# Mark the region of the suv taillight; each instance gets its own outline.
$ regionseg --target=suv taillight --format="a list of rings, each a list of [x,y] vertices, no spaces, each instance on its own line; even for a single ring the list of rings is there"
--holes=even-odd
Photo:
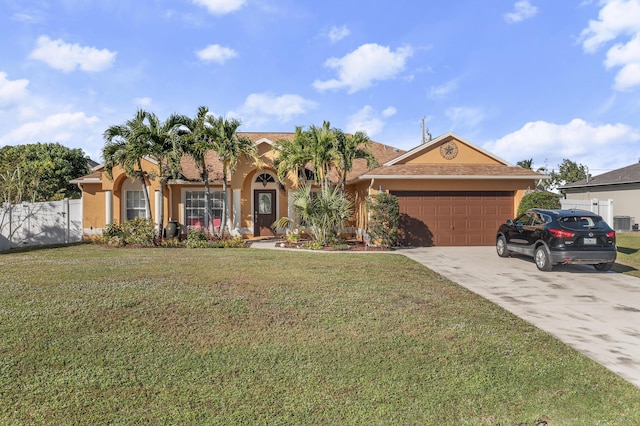
[[[611,239],[615,238],[616,232],[613,230],[609,232],[606,235],[609,239]]]
[[[565,231],[566,230],[552,229],[547,230],[552,234],[553,237],[558,238],[572,238],[576,235],[573,232]]]

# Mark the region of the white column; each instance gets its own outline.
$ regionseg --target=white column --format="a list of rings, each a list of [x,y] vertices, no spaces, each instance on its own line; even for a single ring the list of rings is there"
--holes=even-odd
[[[111,190],[106,190],[105,193],[105,224],[108,225],[113,223],[113,191]]]
[[[233,229],[232,227],[234,236],[238,236],[241,235],[240,225],[241,213],[241,189],[233,189]]]
[[[161,209],[163,208],[163,201],[160,196],[160,191],[155,189],[154,193],[155,207],[155,214],[154,223],[157,225],[155,226],[159,225],[159,221]]]

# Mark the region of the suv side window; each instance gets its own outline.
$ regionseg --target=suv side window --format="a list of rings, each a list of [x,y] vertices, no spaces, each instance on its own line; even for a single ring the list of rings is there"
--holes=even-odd
[[[516,218],[515,222],[517,226],[527,226],[531,224],[532,222],[531,212],[526,212]]]
[[[537,213],[533,212],[526,212],[517,218],[516,218],[515,222],[517,226],[536,226],[545,223],[541,216]]]
[[[545,222],[543,218],[540,214],[534,212],[532,220],[532,225],[535,226],[543,225]]]

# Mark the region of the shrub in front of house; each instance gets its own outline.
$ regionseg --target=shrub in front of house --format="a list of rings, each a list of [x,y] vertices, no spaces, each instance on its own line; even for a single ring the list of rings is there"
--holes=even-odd
[[[155,239],[155,227],[151,219],[141,218],[135,218],[125,222],[120,226],[122,230],[125,245],[136,245],[145,247],[154,245]]]
[[[560,199],[558,195],[550,192],[542,191],[536,191],[525,195],[520,202],[517,215],[519,215],[532,208],[555,209],[560,209],[561,207]]]
[[[384,247],[389,248],[395,246],[398,240],[398,228],[400,215],[398,198],[394,195],[382,192],[371,196],[367,201],[367,207],[370,213],[368,225],[368,231],[373,241]]]

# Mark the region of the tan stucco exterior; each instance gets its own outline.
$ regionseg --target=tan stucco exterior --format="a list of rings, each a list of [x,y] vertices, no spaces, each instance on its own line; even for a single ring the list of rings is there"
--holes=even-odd
[[[379,167],[368,171],[362,159],[354,166],[354,170],[349,176],[345,190],[354,201],[354,215],[350,225],[355,233],[360,234],[366,227],[367,219],[366,200],[370,194],[381,191],[507,191],[513,194],[514,212],[526,192],[535,187],[535,181],[541,176],[512,165],[453,134],[446,134],[441,137],[406,152],[376,142],[371,149],[379,159]],[[273,148],[277,137],[291,137],[292,134],[267,134],[252,134],[261,160],[260,164],[241,161],[227,183],[227,228],[231,234],[250,237],[254,235],[254,190],[262,188],[275,190],[277,218],[290,215],[289,194],[293,184],[290,180],[279,182],[274,164],[278,154]],[[140,187],[140,183],[127,178],[119,167],[113,168],[113,179],[109,178],[101,166],[93,174],[77,181],[82,188],[84,209],[83,226],[87,234],[100,232],[108,222],[121,223],[124,216],[123,199],[126,189]],[[165,188],[163,201],[156,200],[159,194],[159,179],[147,179],[151,208],[151,216],[157,220],[158,205],[165,209],[165,225],[170,220],[177,220],[185,230],[185,216],[184,193],[188,190],[204,190],[204,184],[196,178],[172,180]],[[213,179],[210,183],[211,191],[222,191],[221,173],[210,173]],[[269,173],[275,180],[265,185],[256,182],[256,178],[263,173]],[[442,146],[453,142],[457,151],[454,156],[444,155]],[[145,160],[142,165],[146,172],[156,172],[157,164],[151,160]],[[213,159],[212,168],[216,167]]]

